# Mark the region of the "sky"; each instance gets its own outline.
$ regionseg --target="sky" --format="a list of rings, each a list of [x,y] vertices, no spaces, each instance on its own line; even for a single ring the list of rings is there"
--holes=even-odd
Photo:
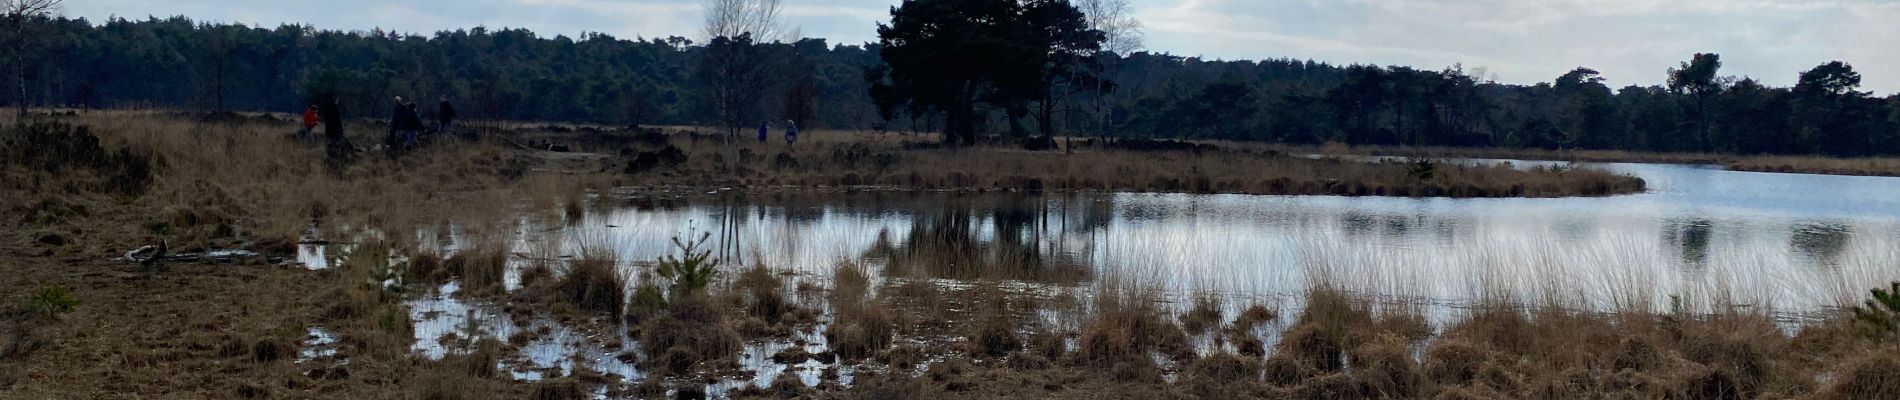
[[[1662,84],[1668,70],[1701,51],[1722,54],[1724,75],[1751,77],[1775,86],[1792,86],[1800,72],[1834,59],[1850,63],[1864,76],[1863,89],[1884,95],[1900,92],[1900,0],[1132,0],[1145,32],[1145,50],[1223,60],[1290,58],[1345,64],[1405,65],[1423,69],[1442,69],[1455,64],[1501,82],[1525,84],[1547,82],[1580,65],[1601,71],[1611,86]],[[66,0],[62,13],[97,21],[114,16],[129,18],[182,15],[201,21],[234,22],[272,27],[284,23],[303,23],[325,29],[366,30],[373,28],[418,33],[479,26],[528,28],[544,36],[600,32],[622,37],[696,36],[701,22],[701,0]],[[899,0],[784,0],[787,30],[845,45],[875,41],[875,26]]]

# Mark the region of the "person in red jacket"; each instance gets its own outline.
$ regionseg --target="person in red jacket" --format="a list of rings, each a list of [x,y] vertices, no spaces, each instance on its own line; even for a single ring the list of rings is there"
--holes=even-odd
[[[299,139],[309,141],[314,139],[314,129],[321,121],[318,112],[318,107],[313,104],[306,111],[302,117],[302,129],[299,133]]]

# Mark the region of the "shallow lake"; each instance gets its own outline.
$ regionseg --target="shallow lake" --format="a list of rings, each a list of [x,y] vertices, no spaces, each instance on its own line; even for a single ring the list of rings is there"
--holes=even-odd
[[[1523,199],[1425,199],[1362,197],[1091,193],[1063,194],[900,192],[772,194],[625,194],[608,197],[582,221],[555,232],[572,252],[577,237],[618,247],[629,268],[676,252],[671,239],[710,234],[710,248],[732,265],[758,263],[821,277],[841,262],[860,262],[881,273],[953,278],[1000,276],[1053,285],[1083,285],[1107,277],[1133,279],[1182,293],[1213,292],[1236,298],[1293,299],[1313,284],[1326,283],[1364,294],[1456,305],[1491,295],[1529,302],[1554,301],[1600,309],[1693,307],[1730,303],[1794,314],[1858,301],[1868,289],[1900,277],[1900,178],[1858,177],[1738,172],[1707,166],[1643,164],[1578,164],[1641,177],[1650,184],[1647,193],[1603,198]],[[1509,162],[1501,160],[1462,160],[1468,163]]]

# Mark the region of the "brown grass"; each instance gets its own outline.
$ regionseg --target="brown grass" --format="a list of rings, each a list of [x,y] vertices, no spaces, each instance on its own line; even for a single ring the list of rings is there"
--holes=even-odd
[[[600,178],[506,171],[511,160],[534,157],[536,165],[571,171],[587,160],[552,159],[489,142],[441,144],[399,161],[372,157],[333,174],[322,166],[321,153],[283,139],[264,123],[201,123],[143,114],[86,114],[73,120],[92,124],[104,145],[153,156],[154,177],[146,193],[134,197],[49,174],[6,168],[0,196],[25,216],[0,222],[0,284],[8,301],[49,283],[69,287],[81,301],[70,313],[32,325],[0,321],[0,379],[10,395],[27,398],[240,397],[573,398],[591,390],[595,378],[561,378],[538,384],[512,382],[491,367],[511,350],[490,338],[437,363],[414,359],[406,295],[370,282],[386,274],[390,255],[410,256],[413,274],[455,276],[486,288],[508,256],[502,246],[475,245],[461,266],[414,251],[406,233],[445,221],[507,221],[521,198],[550,221],[565,220],[574,188],[597,187]],[[855,389],[831,388],[814,396],[875,395],[920,398],[1146,398],[1196,396],[1219,398],[1699,398],[1732,394],[1752,398],[1895,398],[1894,345],[1853,337],[1837,315],[1790,337],[1767,315],[1738,311],[1706,315],[1596,314],[1549,306],[1485,305],[1437,328],[1413,311],[1328,290],[1314,290],[1270,357],[1234,338],[1236,351],[1197,356],[1178,321],[1219,330],[1220,318],[1198,309],[1179,319],[1158,304],[1159,291],[1112,277],[1097,278],[1072,327],[1049,327],[1022,317],[1066,302],[988,285],[951,291],[924,279],[881,277],[875,294],[871,274],[851,264],[833,272],[832,323],[824,334],[840,357],[899,368],[886,374],[864,367]],[[728,163],[732,179],[827,184],[835,172],[877,185],[902,172],[903,187],[1086,189],[1135,157],[1179,168],[1125,174],[1138,186],[1177,178],[1186,190],[1222,187],[1222,176],[1240,176],[1247,167],[1277,167],[1268,176],[1317,165],[1368,176],[1389,173],[1388,166],[1287,163],[1263,155],[1168,153],[1055,155],[994,148],[902,150],[896,141],[867,144],[869,158],[825,153],[871,138],[847,138],[795,150],[801,168],[765,170],[761,160]],[[779,277],[760,267],[712,293],[647,304],[638,330],[647,370],[675,376],[730,369],[742,341],[731,328],[742,320],[796,320]],[[327,271],[250,266],[167,265],[150,275],[104,258],[164,238],[183,248],[256,246],[293,239],[314,217],[333,240],[351,245],[349,262]],[[622,312],[628,278],[606,252],[587,251],[566,271],[549,271],[560,296],[536,295],[607,315]],[[337,332],[349,365],[305,365],[288,362],[309,326]],[[640,183],[689,182],[721,164],[709,162],[625,178]],[[1279,316],[1267,307],[1248,307],[1225,329],[1233,333],[1263,328]],[[931,335],[966,337],[984,358],[1007,353],[1008,362],[973,361]],[[1510,181],[1521,176],[1449,171],[1432,179]],[[379,228],[392,240],[356,239],[343,226]],[[946,172],[973,159],[992,169],[953,177]],[[901,152],[889,172],[873,172],[882,152]],[[682,391],[696,391],[707,374],[679,381]],[[69,242],[51,246],[37,237],[53,231]],[[680,143],[699,161],[707,144]],[[931,372],[915,377],[903,371],[930,362]],[[1009,177],[1042,168],[1054,175]],[[736,295],[734,307],[708,297]],[[274,157],[221,157],[230,154],[270,154]],[[1411,355],[1427,342],[1422,361]],[[1156,352],[1173,359],[1156,364]]]
[[[443,268],[448,275],[461,280],[462,287],[474,294],[502,294],[510,256],[505,239],[476,238],[470,247],[458,250],[446,260],[442,261]]]
[[[1404,157],[1447,158],[1474,158],[1619,163],[1712,164],[1739,171],[1860,176],[1900,176],[1900,158],[1886,157],[1844,158],[1821,156],[1747,156],[1701,153],[1663,153],[1614,150],[1559,150],[1490,148],[1355,146],[1290,146],[1235,143],[1222,143],[1230,146],[1266,148],[1301,154],[1354,155]]]
[[[1147,356],[1152,351],[1157,351],[1179,360],[1193,359],[1193,350],[1188,346],[1186,335],[1157,304],[1157,290],[1132,283],[1111,281],[1098,286],[1089,318],[1082,328],[1075,360],[1077,364],[1098,367],[1126,368],[1125,363],[1153,363]]]
[[[1900,158],[1840,158],[1789,156],[1762,156],[1760,157],[1747,157],[1729,161],[1724,164],[1727,168],[1740,171],[1840,175],[1900,177]]]
[[[837,266],[833,272],[834,288],[829,297],[834,310],[832,324],[825,334],[831,347],[842,360],[858,360],[878,355],[892,346],[898,326],[897,318],[886,303],[869,292],[870,278],[862,268],[855,264],[845,263]]]
[[[63,322],[40,323],[38,331],[11,342],[39,348],[12,361],[0,361],[0,376],[33,376],[8,383],[10,395],[36,398],[229,397],[396,397],[407,391],[373,381],[389,377],[434,376],[444,367],[409,360],[409,320],[397,297],[369,283],[373,260],[405,247],[397,243],[357,242],[344,227],[374,226],[393,233],[449,218],[466,219],[500,214],[510,206],[490,199],[507,197],[498,169],[507,153],[484,143],[445,143],[400,161],[370,158],[332,175],[323,165],[321,150],[298,144],[269,125],[248,122],[206,123],[153,114],[115,112],[66,117],[66,122],[88,125],[102,147],[152,159],[150,186],[136,195],[92,182],[114,182],[108,177],[37,172],[0,164],[0,207],[8,210],[0,243],[0,286],[15,294],[55,281],[73,289],[81,302]],[[221,266],[168,263],[146,275],[137,266],[105,260],[130,248],[165,240],[173,252],[242,247],[282,256],[314,217],[331,241],[356,247],[350,263],[322,272],[254,265]],[[352,359],[348,366],[290,364],[307,327],[320,326],[339,335],[338,351]],[[453,393],[486,393],[482,398],[519,393],[493,378],[456,378]],[[56,232],[67,243],[51,253],[20,246],[37,240],[20,236],[35,232]],[[428,255],[412,255],[425,264]]]
[[[1640,179],[1591,170],[1519,170],[1506,167],[1478,167],[1439,165],[1431,176],[1414,175],[1411,163],[1371,163],[1291,156],[1275,151],[1228,149],[1197,151],[1150,151],[1087,149],[1072,153],[1032,152],[1006,147],[938,148],[933,142],[916,138],[853,132],[818,132],[815,137],[823,137],[788,151],[779,146],[743,142],[736,151],[721,141],[698,139],[687,131],[676,131],[670,143],[682,149],[694,163],[629,174],[630,183],[652,186],[791,188],[886,188],[926,190],[1093,191],[1428,197],[1543,197],[1600,196],[1641,192],[1645,187]]]
[[[704,294],[691,294],[672,298],[666,311],[661,317],[649,320],[641,330],[640,340],[648,353],[642,365],[672,375],[683,375],[694,371],[698,368],[719,368],[733,362],[741,343],[738,335],[727,327],[723,313]]]
[[[630,281],[628,273],[622,270],[617,246],[607,242],[603,235],[584,230],[573,236],[580,247],[580,256],[568,262],[560,268],[558,283],[554,290],[560,299],[584,311],[618,318],[624,313]]]

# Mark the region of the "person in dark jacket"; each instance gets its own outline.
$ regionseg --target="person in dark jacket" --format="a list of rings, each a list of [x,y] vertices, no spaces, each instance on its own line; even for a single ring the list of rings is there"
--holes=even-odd
[[[765,144],[768,140],[769,134],[769,122],[762,121],[758,129],[758,139],[761,144]]]
[[[394,103],[389,119],[388,130],[384,139],[385,148],[391,157],[396,156],[399,150],[404,146],[407,132],[409,118],[407,116],[410,110],[409,106],[402,97],[398,96],[393,99]]]
[[[325,126],[326,144],[326,165],[330,166],[333,170],[338,169],[352,157],[352,150],[345,135],[341,99],[334,96],[330,96],[318,102],[320,119]]]
[[[456,110],[448,100],[445,94],[438,97],[438,107],[436,125],[435,130],[437,134],[447,134],[452,127],[453,122],[456,115]]]
[[[423,128],[423,123],[419,111],[419,106],[414,102],[406,103],[406,110],[403,116],[405,119],[405,134],[403,144],[405,148],[412,148],[417,145],[418,135]]]
[[[319,115],[320,119],[325,126],[326,138],[328,142],[334,143],[341,142],[344,137],[344,129],[340,99],[332,97],[324,101],[319,101]]]

